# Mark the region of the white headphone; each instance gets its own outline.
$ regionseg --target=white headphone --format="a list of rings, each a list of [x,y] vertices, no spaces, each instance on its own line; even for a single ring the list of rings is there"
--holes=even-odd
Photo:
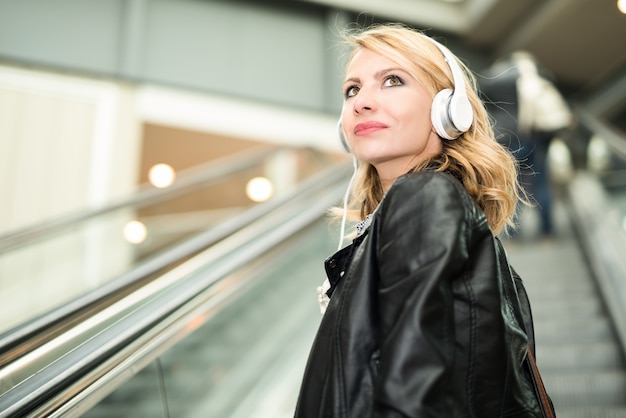
[[[451,70],[454,83],[454,90],[448,88],[440,91],[435,96],[431,108],[431,119],[433,126],[438,134],[443,138],[450,140],[457,138],[471,127],[473,120],[473,112],[472,107],[467,95],[463,74],[455,58],[447,48],[432,38],[427,38],[432,41],[442,53]]]
[[[431,108],[431,121],[435,130],[439,136],[448,140],[452,140],[457,138],[471,127],[473,120],[473,110],[466,91],[463,73],[452,53],[444,46],[430,37],[427,37],[442,53],[452,73],[454,84],[454,89],[443,89],[435,95]],[[343,130],[340,117],[337,127],[340,140],[342,145],[346,151],[350,152],[346,136]]]

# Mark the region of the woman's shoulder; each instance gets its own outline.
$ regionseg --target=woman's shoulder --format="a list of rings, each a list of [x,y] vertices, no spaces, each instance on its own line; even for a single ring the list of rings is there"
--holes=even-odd
[[[451,198],[459,198],[466,199],[470,195],[458,179],[448,172],[434,171],[422,171],[420,172],[411,172],[399,177],[390,188],[387,195],[401,195],[406,194],[423,196],[428,194],[432,194],[438,196],[447,196]]]
[[[471,214],[479,218],[482,213],[468,191],[458,179],[448,172],[434,171],[422,171],[420,172],[412,172],[399,177],[390,188],[383,200],[383,205],[397,209],[402,206],[438,208],[442,210],[450,210],[455,207],[460,208],[467,215]]]

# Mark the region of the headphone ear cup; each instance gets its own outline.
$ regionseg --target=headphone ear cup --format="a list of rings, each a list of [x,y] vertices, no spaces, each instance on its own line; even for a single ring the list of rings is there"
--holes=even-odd
[[[451,98],[448,107],[448,113],[451,123],[455,130],[459,132],[459,135],[469,130],[473,121],[473,111],[469,99],[465,96],[460,96],[455,94]]]
[[[456,59],[447,48],[432,38],[428,38],[442,53],[452,73],[454,84],[454,90],[450,89],[445,89],[439,92],[433,100],[431,111],[431,119],[436,132],[443,138],[450,140],[458,138],[460,135],[469,130],[473,122],[473,111],[472,106],[467,94],[463,72]]]
[[[344,131],[342,126],[341,119],[340,119],[337,124],[337,129],[340,142],[342,146],[342,147],[346,152],[351,153],[347,139]]]
[[[452,89],[444,89],[435,95],[431,108],[431,121],[438,135],[449,140],[456,139],[461,133],[455,128],[450,119],[449,112],[448,110],[453,91]]]

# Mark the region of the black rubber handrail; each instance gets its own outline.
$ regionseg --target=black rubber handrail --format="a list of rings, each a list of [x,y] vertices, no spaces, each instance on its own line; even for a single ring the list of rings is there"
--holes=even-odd
[[[136,193],[131,196],[97,208],[80,211],[12,231],[0,235],[0,254],[16,249],[47,238],[73,225],[126,207],[142,208],[194,190],[220,180],[226,176],[231,175],[254,166],[271,155],[287,148],[286,147],[271,147],[255,148],[215,160],[203,165],[181,172],[176,182],[170,187],[161,189],[148,185],[143,185]]]
[[[216,282],[256,259],[289,237],[297,234],[305,227],[320,219],[329,207],[339,202],[344,190],[350,170],[349,164],[340,164],[302,184],[272,212],[248,222],[245,229],[239,229],[239,236],[229,235],[236,240],[224,249],[226,253],[213,256],[212,260],[221,260],[201,274],[189,274],[181,264],[180,275],[166,291],[141,300],[132,312],[98,334],[71,350],[64,356],[42,368],[34,377],[26,379],[0,397],[0,417],[23,416],[38,410],[37,414],[58,413],[65,408],[65,412],[81,410],[77,403],[93,401],[97,387],[106,387],[109,381],[119,379],[120,374],[126,374],[138,371],[137,364],[145,364],[155,358],[191,330],[186,326],[191,317],[197,318],[198,309],[210,309],[216,304],[215,300],[224,297],[219,293],[209,293],[201,297]],[[197,264],[194,257],[206,257],[216,248],[207,248],[188,261]]]

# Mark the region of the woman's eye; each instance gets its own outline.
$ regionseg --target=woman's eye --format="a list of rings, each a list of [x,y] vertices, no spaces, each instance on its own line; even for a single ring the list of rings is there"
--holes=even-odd
[[[357,95],[360,89],[356,86],[351,86],[347,88],[345,92],[345,96],[346,98],[353,97]]]
[[[403,82],[401,78],[397,76],[393,75],[389,75],[385,80],[385,85],[393,87],[394,86],[398,86],[403,85]]]

